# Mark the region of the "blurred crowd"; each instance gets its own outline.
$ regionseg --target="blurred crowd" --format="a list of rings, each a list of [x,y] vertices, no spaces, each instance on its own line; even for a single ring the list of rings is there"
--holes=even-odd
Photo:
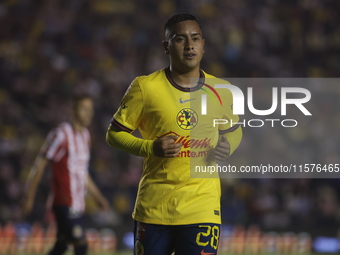
[[[90,93],[95,100],[96,112],[94,120],[90,128],[92,136],[92,157],[90,173],[112,205],[112,212],[102,213],[97,210],[92,200],[88,198],[88,221],[90,226],[131,226],[131,215],[141,170],[142,159],[109,147],[105,141],[105,131],[127,87],[136,76],[150,73],[168,65],[168,59],[162,50],[163,25],[172,14],[184,12],[196,15],[202,27],[205,43],[205,55],[201,66],[207,72],[219,77],[257,77],[324,78],[340,76],[340,17],[338,13],[340,2],[335,0],[247,0],[229,1],[207,0],[152,0],[142,1],[124,0],[8,0],[0,2],[0,223],[42,220],[47,225],[52,216],[46,206],[48,200],[50,171],[46,172],[37,197],[33,213],[25,220],[20,211],[20,200],[23,195],[25,180],[37,154],[49,130],[69,118],[70,98],[75,93]],[[339,192],[339,180],[299,178],[293,179],[233,179],[223,178],[222,213],[224,224],[257,224],[266,229],[313,229],[331,231],[340,223]],[[314,116],[307,118],[297,117],[302,120],[296,128],[244,128],[244,137],[240,148],[230,160],[230,164],[259,164],[264,160],[273,164],[285,162],[294,163],[339,163],[340,139],[339,87],[329,86],[311,86],[312,103],[307,104]],[[265,100],[271,100],[270,89],[258,86],[255,93]]]

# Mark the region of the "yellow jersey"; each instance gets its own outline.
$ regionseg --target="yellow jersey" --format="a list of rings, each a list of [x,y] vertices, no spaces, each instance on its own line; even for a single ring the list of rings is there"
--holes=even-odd
[[[201,78],[195,87],[184,88],[175,83],[171,78],[169,69],[165,68],[146,76],[137,77],[130,85],[122,100],[119,108],[113,117],[111,124],[117,129],[122,131],[131,132],[138,128],[143,138],[149,140],[154,140],[162,136],[171,135],[178,136],[176,143],[182,143],[182,150],[176,158],[164,158],[153,156],[144,158],[143,172],[140,182],[133,215],[134,219],[142,223],[169,225],[182,225],[200,223],[221,223],[220,210],[220,200],[221,192],[219,176],[215,174],[197,172],[196,166],[215,166],[214,151],[220,135],[240,128],[238,124],[238,116],[232,114],[232,93],[226,89],[215,89],[213,83],[228,83],[200,71]],[[225,125],[213,125],[213,119],[220,119],[227,120]],[[206,115],[202,109],[202,95],[206,95]]]

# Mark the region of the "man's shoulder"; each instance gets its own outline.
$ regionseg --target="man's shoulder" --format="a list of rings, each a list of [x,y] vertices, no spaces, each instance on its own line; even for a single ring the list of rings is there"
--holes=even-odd
[[[66,122],[61,122],[63,123],[60,123],[49,131],[48,134],[46,138],[47,144],[47,146],[49,146],[53,143],[59,143],[66,142],[68,136],[67,135],[67,129],[72,130],[72,127],[70,123]]]
[[[56,126],[50,130],[49,134],[60,135],[62,135],[63,136],[68,129],[71,130],[72,130],[72,126],[71,123],[67,122],[62,122],[60,123]]]
[[[204,73],[204,77],[207,78],[215,78],[217,77],[208,73],[203,70],[200,70]]]
[[[62,122],[58,124],[55,128],[57,130],[63,131],[68,129],[72,129],[72,124],[68,122]]]
[[[137,76],[134,80],[133,83],[144,84],[150,82],[158,82],[164,80],[165,76],[165,69],[160,69],[150,74],[141,76]]]
[[[223,100],[227,100],[230,101],[232,96],[232,94],[230,90],[229,89],[221,88],[222,87],[218,88],[216,86],[217,84],[220,85],[224,84],[227,85],[231,83],[225,78],[216,77],[216,76],[209,74],[203,71],[204,73],[205,78],[204,83],[206,85],[208,85],[211,90],[216,91],[213,93],[217,94],[216,93],[223,98],[223,97],[227,97]]]
[[[203,72],[206,79],[210,79],[215,82],[217,81],[223,84],[230,84],[230,82],[225,78],[216,77],[216,76],[209,74],[204,71]]]

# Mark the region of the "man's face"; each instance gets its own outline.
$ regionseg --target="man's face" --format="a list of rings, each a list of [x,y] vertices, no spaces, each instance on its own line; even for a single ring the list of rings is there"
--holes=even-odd
[[[204,50],[204,40],[202,37],[202,32],[197,22],[192,20],[179,22],[173,26],[173,32],[167,40],[163,42],[163,46],[167,54],[169,54],[172,67],[181,72],[187,72],[199,68],[201,60],[203,56]]]
[[[74,109],[74,113],[75,119],[79,124],[85,127],[89,126],[91,122],[94,112],[93,105],[93,101],[89,98],[85,98],[79,101],[78,101]]]

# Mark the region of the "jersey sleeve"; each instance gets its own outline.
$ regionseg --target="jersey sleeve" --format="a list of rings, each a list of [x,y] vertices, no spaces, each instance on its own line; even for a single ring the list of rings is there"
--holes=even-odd
[[[55,128],[57,129],[52,130],[48,135],[42,149],[42,156],[49,160],[50,160],[54,162],[59,162],[59,161],[67,152],[67,144],[66,137],[64,133],[60,128]]]
[[[117,111],[114,115],[110,123],[113,126],[120,131],[125,131],[130,133],[136,129],[142,117],[143,107],[143,98],[142,93],[139,82],[140,82],[140,78],[137,77],[130,85],[127,90],[121,101],[120,105]]]
[[[234,114],[233,113],[233,99],[232,94],[228,89],[225,94],[222,96],[224,96],[223,105],[222,104],[223,119],[227,120],[224,124],[220,124],[219,127],[219,135],[222,135],[226,137],[230,145],[230,152],[229,156],[237,149],[242,139],[242,129],[239,123],[239,116]]]
[[[219,127],[219,134],[222,135],[227,133],[232,132],[239,128],[239,116],[234,114],[233,113],[233,100],[232,93],[228,90],[223,89],[225,93],[221,94],[223,95],[222,114],[222,118],[226,120],[227,120],[224,124],[220,124]]]

